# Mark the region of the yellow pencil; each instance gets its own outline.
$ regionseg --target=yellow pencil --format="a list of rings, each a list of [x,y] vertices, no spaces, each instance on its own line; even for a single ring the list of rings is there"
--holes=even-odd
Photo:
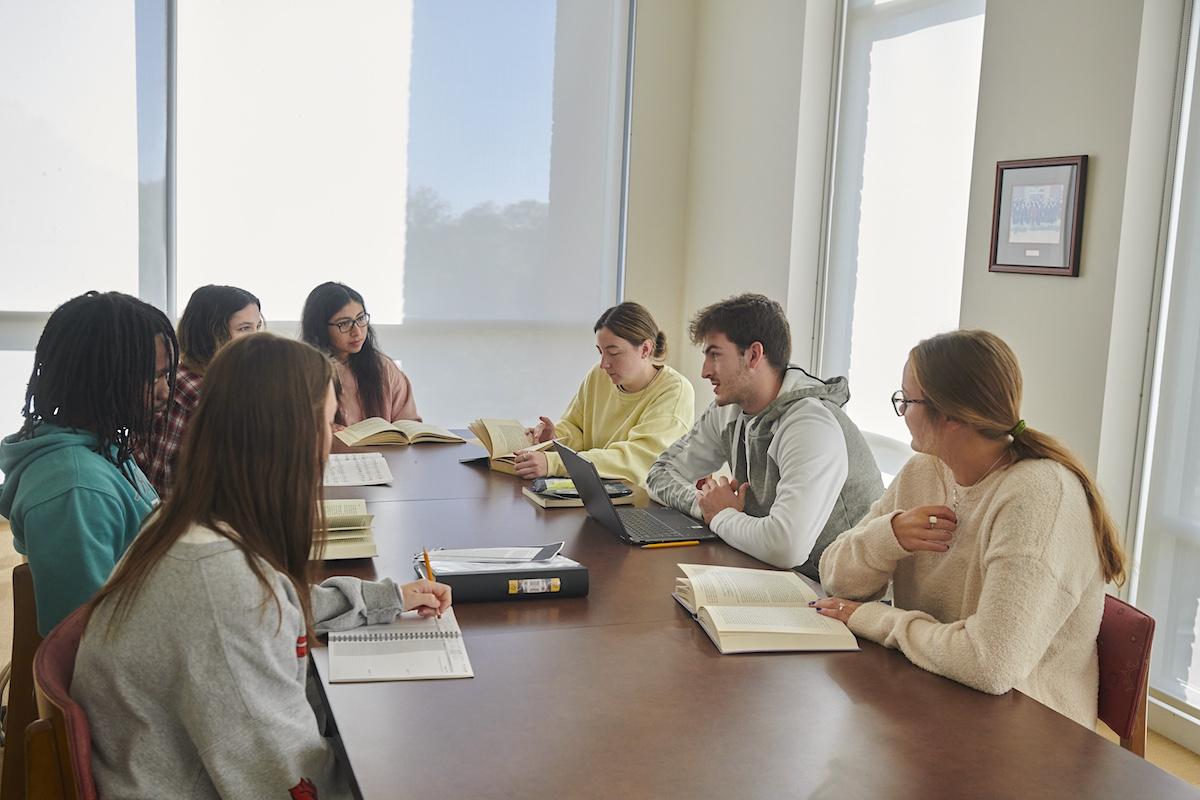
[[[423,556],[427,579],[432,582],[436,582],[436,577],[432,567],[429,554],[427,548],[423,548]],[[439,620],[442,615],[440,609],[436,611],[436,616]]]
[[[688,540],[686,541],[676,541],[657,543],[648,544],[640,546],[643,549],[649,549],[675,547],[698,545],[701,543],[697,540]]]

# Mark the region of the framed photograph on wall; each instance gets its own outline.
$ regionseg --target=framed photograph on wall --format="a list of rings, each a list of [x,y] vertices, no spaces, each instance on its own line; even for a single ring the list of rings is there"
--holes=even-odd
[[[1078,276],[1088,155],[997,162],[989,272],[1031,273],[1074,277]]]

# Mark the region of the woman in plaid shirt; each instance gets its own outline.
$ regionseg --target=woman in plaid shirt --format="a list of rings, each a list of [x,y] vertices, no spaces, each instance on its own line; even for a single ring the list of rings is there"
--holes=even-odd
[[[180,352],[173,401],[154,421],[153,434],[149,444],[136,450],[136,460],[160,497],[165,497],[170,490],[174,463],[188,422],[198,403],[205,370],[219,348],[233,339],[262,330],[261,303],[256,296],[240,288],[222,285],[205,285],[194,291],[179,321],[177,330]]]

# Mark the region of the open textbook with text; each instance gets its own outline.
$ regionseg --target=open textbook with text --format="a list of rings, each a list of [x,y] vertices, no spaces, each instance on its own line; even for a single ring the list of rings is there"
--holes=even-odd
[[[333,434],[341,441],[349,446],[386,445],[395,444],[404,445],[430,442],[439,443],[457,443],[466,442],[463,438],[440,426],[411,420],[398,420],[391,422],[378,417],[371,417],[349,426]]]
[[[469,430],[477,437],[481,445],[487,450],[489,465],[493,470],[516,476],[515,461],[515,453],[522,451],[537,451],[546,450],[553,446],[553,441],[531,444],[527,435],[525,426],[517,420],[488,418],[475,420],[468,425]]]
[[[359,499],[322,500],[326,526],[314,536],[312,556],[316,555],[319,541],[324,541],[323,560],[338,560],[376,557],[378,552],[372,529],[374,516],[367,511],[365,500]]]
[[[673,597],[694,617],[723,654],[752,652],[858,650],[857,641],[846,625],[839,621],[819,614],[808,603],[817,599],[816,593],[794,572],[689,564],[678,564],[687,577],[677,578]]]

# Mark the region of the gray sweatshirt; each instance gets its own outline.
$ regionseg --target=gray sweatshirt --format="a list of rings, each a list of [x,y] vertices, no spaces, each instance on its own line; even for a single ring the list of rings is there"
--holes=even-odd
[[[289,579],[264,564],[282,615],[251,570],[242,551],[225,536],[199,526],[181,538],[150,573],[123,623],[109,628],[114,603],[106,601],[95,610],[80,645],[70,694],[88,713],[93,743],[93,770],[100,796],[111,798],[246,798],[304,798],[308,781],[323,800],[351,797],[349,782],[306,697],[307,643],[301,607]],[[389,580],[373,583],[342,576],[311,587],[313,611],[319,632],[392,621],[402,608],[398,588]]]
[[[665,451],[651,467],[645,484],[656,500],[696,517],[701,517],[695,481],[729,464],[735,478],[752,486],[743,512],[725,508],[714,517],[709,527],[728,544],[777,567],[794,568],[814,579],[819,579],[817,566],[823,549],[838,535],[854,526],[884,492],[880,474],[865,438],[841,408],[850,398],[845,377],[821,381],[795,366],[787,367],[778,397],[756,415],[747,415],[738,405],[709,406],[690,432]]]

